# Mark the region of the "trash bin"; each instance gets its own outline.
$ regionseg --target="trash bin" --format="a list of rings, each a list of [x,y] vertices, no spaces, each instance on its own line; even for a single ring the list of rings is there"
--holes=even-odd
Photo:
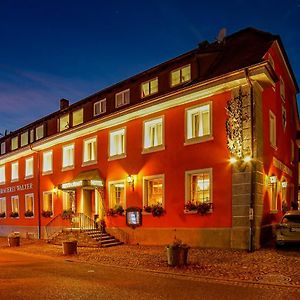
[[[9,235],[8,238],[8,246],[11,247],[19,247],[20,245],[20,235],[17,233],[13,233]]]
[[[62,242],[63,250],[63,255],[72,255],[77,254],[77,241],[75,240],[71,241],[64,241]]]
[[[170,266],[174,266],[178,265],[180,249],[177,245],[169,245],[166,247],[167,253],[167,258],[169,267]]]
[[[190,248],[190,247],[184,244],[179,247],[178,262],[178,264],[176,265],[180,266],[187,265],[188,263],[188,252]]]

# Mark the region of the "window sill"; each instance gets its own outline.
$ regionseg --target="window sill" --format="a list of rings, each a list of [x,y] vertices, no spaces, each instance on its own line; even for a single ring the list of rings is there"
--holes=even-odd
[[[24,179],[26,180],[34,178],[33,177],[33,175],[28,175],[30,176],[25,176]]]
[[[270,143],[271,148],[273,148],[276,152],[278,149],[278,147],[271,144]]]
[[[18,182],[20,180],[18,179],[15,179],[11,180],[11,183]]]
[[[118,155],[110,156],[108,159],[108,161],[111,161],[119,159],[126,158],[127,155],[125,154],[120,154]]]
[[[3,185],[7,184],[4,182],[0,182],[0,186]]]
[[[270,214],[277,214],[278,212],[278,210],[270,210]]]
[[[87,166],[88,166],[92,165],[97,164],[97,160],[93,160],[91,161],[87,161],[82,163],[82,167]]]
[[[201,137],[188,139],[185,140],[184,146],[200,143],[210,141],[211,141],[215,138],[212,136],[205,136]]]
[[[165,150],[165,146],[164,145],[160,145],[158,146],[146,148],[143,149],[142,154],[146,154],[154,152],[156,152],[160,151]]]
[[[28,217],[25,216],[25,219],[34,219],[34,216]]]
[[[184,210],[184,214],[189,215],[195,215],[196,214],[201,215],[201,214],[196,211],[194,211]],[[213,212],[213,211],[211,208],[209,211],[204,214],[203,215],[212,214]]]
[[[61,170],[62,172],[72,170],[74,169],[74,165],[72,166],[63,167]]]
[[[54,174],[53,173],[52,169],[51,171],[42,172],[42,176]]]

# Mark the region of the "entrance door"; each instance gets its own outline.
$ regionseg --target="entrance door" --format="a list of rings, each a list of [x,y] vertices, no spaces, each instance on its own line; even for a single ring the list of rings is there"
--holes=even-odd
[[[98,215],[98,217],[101,221],[104,217],[104,206],[102,197],[100,192],[96,189],[95,190],[95,215]]]
[[[93,190],[83,189],[82,190],[82,213],[83,213],[87,216],[91,218],[93,218],[92,199],[93,198],[92,196]]]

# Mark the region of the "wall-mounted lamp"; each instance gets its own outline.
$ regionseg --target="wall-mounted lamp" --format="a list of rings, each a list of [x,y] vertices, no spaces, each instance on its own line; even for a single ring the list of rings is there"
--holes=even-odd
[[[58,187],[56,186],[54,186],[52,190],[52,191],[56,196],[58,192]]]
[[[287,187],[287,183],[288,182],[284,181],[282,183],[282,188],[286,188]]]
[[[277,179],[277,177],[275,176],[270,176],[269,179],[270,184],[276,183]]]
[[[129,185],[130,186],[131,186],[133,192],[134,190],[135,180],[136,176],[134,175],[129,175],[128,174],[127,181]]]

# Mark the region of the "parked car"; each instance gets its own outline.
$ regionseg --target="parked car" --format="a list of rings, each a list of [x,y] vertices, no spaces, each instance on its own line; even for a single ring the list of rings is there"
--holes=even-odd
[[[280,223],[277,225],[276,230],[276,246],[282,246],[286,244],[299,243],[300,245],[300,211],[296,210],[292,210],[285,213]]]

